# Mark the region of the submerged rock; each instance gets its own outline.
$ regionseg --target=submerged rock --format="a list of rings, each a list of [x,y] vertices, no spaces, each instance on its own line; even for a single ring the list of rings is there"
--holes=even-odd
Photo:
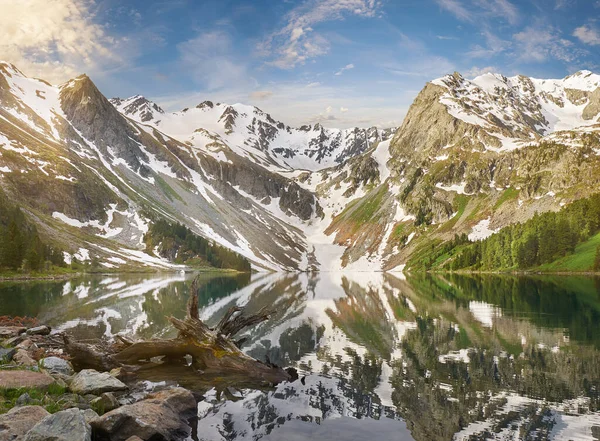
[[[87,394],[99,395],[105,392],[109,392],[120,391],[128,389],[126,385],[117,379],[106,373],[100,373],[91,369],[85,369],[78,373],[73,379],[70,385],[71,390],[76,393],[84,395]]]
[[[21,441],[30,429],[46,417],[50,415],[42,406],[26,406],[24,407],[17,407],[10,410],[5,414],[0,416],[0,441]]]
[[[130,405],[126,405],[114,410],[95,420],[91,424],[99,440],[126,441],[135,436],[145,440],[162,441],[182,440],[188,437],[192,431],[187,421],[197,414],[197,403],[192,393],[182,388],[175,388],[151,395],[145,400]]]
[[[87,422],[83,412],[78,409],[68,409],[46,417],[33,427],[25,436],[24,441],[91,441],[91,427]]]

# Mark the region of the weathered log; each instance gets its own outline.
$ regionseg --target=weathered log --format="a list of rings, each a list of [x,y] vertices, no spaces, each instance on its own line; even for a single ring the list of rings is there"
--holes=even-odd
[[[186,356],[191,356],[194,369],[202,372],[207,376],[229,376],[237,378],[245,378],[252,382],[268,383],[273,384],[294,379],[294,372],[285,370],[269,362],[263,363],[243,353],[239,347],[244,338],[236,341],[232,338],[245,329],[269,319],[270,313],[265,307],[255,314],[245,315],[243,309],[235,306],[230,308],[213,329],[199,319],[199,309],[197,280],[193,280],[191,297],[188,302],[185,321],[170,316],[170,321],[179,332],[177,337],[173,339],[134,342],[119,336],[119,348],[114,347],[114,353],[102,351],[95,347],[73,342],[65,338],[67,349],[76,365],[106,370],[121,366],[141,366],[158,357],[166,361],[187,365]]]

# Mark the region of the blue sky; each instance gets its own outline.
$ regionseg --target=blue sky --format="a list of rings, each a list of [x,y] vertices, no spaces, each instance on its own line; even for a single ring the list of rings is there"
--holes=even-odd
[[[395,126],[401,122],[412,100],[427,81],[457,70],[469,78],[492,70],[507,75],[521,74],[543,78],[560,78],[581,69],[600,71],[600,0],[219,0],[132,0],[0,0],[0,59],[15,62],[25,73],[58,82],[86,71],[107,97],[143,94],[171,111],[194,105],[206,99],[231,103],[240,102],[259,106],[276,118],[294,125],[319,122],[331,127],[370,126]]]

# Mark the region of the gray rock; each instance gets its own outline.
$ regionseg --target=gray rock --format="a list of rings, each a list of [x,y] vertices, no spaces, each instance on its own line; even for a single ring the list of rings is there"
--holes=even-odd
[[[100,438],[104,437],[114,441],[126,441],[134,436],[147,440],[164,441],[181,440],[187,438],[192,431],[186,421],[197,413],[197,404],[192,393],[182,388],[175,388],[151,395],[145,400],[130,405],[126,405],[112,411],[95,420],[91,424],[95,432]]]
[[[0,416],[0,441],[22,441],[27,432],[41,420],[50,415],[42,406],[27,406],[25,407],[17,407],[10,410],[5,414]]]
[[[2,348],[0,346],[0,363],[7,363],[11,361],[16,351],[14,348],[8,348],[10,349]]]
[[[19,335],[8,339],[4,341],[4,343],[6,346],[13,347],[19,344],[24,340],[24,336],[23,335]]]
[[[83,412],[78,409],[68,409],[46,417],[33,427],[25,436],[24,441],[91,441],[91,435],[92,433],[90,425],[87,423]]]
[[[67,361],[58,357],[49,357],[40,360],[39,364],[41,368],[51,374],[59,374],[69,376],[73,375],[74,371],[72,365]]]
[[[20,395],[16,401],[16,403],[15,401],[16,406],[24,406],[28,405],[32,403],[32,400],[29,394],[27,393],[23,393],[25,394]]]
[[[98,413],[91,409],[85,409],[87,410],[82,410],[82,416],[83,414],[85,420],[88,424],[99,417]]]
[[[119,407],[120,405],[119,401],[116,398],[113,393],[108,392],[103,394],[99,397],[94,399],[90,403],[95,409],[99,409],[103,413],[109,412]]]
[[[106,373],[100,373],[91,369],[86,369],[79,372],[72,380],[70,387],[73,392],[84,395],[89,394],[99,395],[105,392],[109,392],[120,391],[128,389],[126,385],[117,379]]]
[[[28,329],[26,332],[29,335],[49,335],[51,331],[51,328],[47,326],[43,325],[44,326],[40,326]]]

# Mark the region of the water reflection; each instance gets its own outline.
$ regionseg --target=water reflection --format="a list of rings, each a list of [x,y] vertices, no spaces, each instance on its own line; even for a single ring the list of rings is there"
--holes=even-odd
[[[597,279],[582,277],[445,276],[415,275],[407,278],[383,273],[328,274],[311,275],[303,274],[282,274],[227,277],[202,276],[201,285],[202,318],[216,322],[231,305],[244,305],[254,312],[267,305],[275,310],[271,319],[250,331],[245,350],[255,357],[298,368],[304,381],[279,385],[271,391],[241,390],[202,390],[206,399],[200,406],[199,440],[360,439],[376,436],[380,439],[420,440],[547,439],[600,439],[600,285]],[[183,315],[190,282],[188,275],[149,278],[113,277],[54,284],[0,285],[0,314],[33,314],[61,329],[70,329],[85,337],[129,332],[145,338],[172,333],[165,317]]]

